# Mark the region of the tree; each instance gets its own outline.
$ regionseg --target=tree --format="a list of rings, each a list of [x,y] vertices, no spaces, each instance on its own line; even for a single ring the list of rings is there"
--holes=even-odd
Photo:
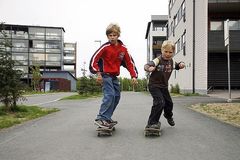
[[[17,101],[20,99],[24,99],[22,95],[24,91],[25,87],[21,81],[20,80],[20,79],[22,75],[23,74],[21,70],[14,69],[15,60],[12,60],[11,54],[9,51],[12,46],[9,40],[8,39],[6,32],[4,30],[4,26],[2,23],[0,26],[0,65],[0,79],[1,77],[0,84],[0,100],[4,105],[4,109],[7,111],[15,111],[17,107]]]
[[[40,68],[37,64],[36,66],[31,67],[32,73],[32,79],[31,84],[33,88],[34,91],[40,90],[40,82],[42,77],[40,72]]]

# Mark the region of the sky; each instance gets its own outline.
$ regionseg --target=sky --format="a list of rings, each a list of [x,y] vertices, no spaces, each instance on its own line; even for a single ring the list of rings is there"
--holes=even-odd
[[[82,75],[81,69],[85,68],[87,71],[87,76],[89,73],[88,68],[90,59],[96,50],[100,47],[100,43],[94,41],[101,41],[101,44],[107,42],[107,38],[105,34],[106,28],[110,23],[116,23],[120,25],[121,29],[121,36],[118,38],[123,41],[134,60],[139,73],[139,78],[144,78],[145,74],[143,67],[146,62],[147,48],[147,43],[145,36],[148,22],[151,21],[151,15],[168,15],[168,0],[140,0],[142,1],[124,0],[115,1],[111,0],[0,0],[0,21],[9,24],[30,25],[58,27],[62,27],[65,29],[64,40],[66,42],[77,42],[77,77],[83,76]],[[123,77],[130,78],[130,75],[125,68],[121,68],[121,76]]]

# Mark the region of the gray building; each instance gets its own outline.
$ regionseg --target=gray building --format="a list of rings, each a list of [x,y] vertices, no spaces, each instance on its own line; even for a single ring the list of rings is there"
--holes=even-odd
[[[74,76],[76,76],[76,43],[64,43],[64,35],[65,31],[63,27],[36,26],[7,24],[4,24],[4,31],[8,37],[1,37],[0,36],[0,41],[4,41],[5,38],[12,44],[12,48],[7,48],[11,54],[13,60],[16,60],[15,69],[22,70],[24,74],[22,78],[23,81],[29,84],[31,83],[32,75],[32,66],[39,66],[42,73],[48,71],[54,72],[55,71],[62,71],[66,69],[68,71]]]
[[[168,38],[176,43],[176,50],[174,58],[177,61],[184,61],[186,65],[185,69],[178,71],[174,71],[169,82],[173,85],[179,84],[181,92],[189,92],[205,94],[211,89],[228,89],[227,62],[227,50],[224,44],[224,21],[229,18],[230,22],[230,50],[231,72],[231,84],[232,88],[240,88],[240,44],[240,0],[204,0],[198,1],[176,0],[170,0],[169,3],[168,28]]]
[[[63,55],[64,33],[64,28],[60,27],[54,27],[32,26],[18,25],[4,24],[4,30],[7,34],[7,37],[13,47],[9,49],[12,55],[12,59],[20,63],[15,63],[15,68],[23,71],[24,75],[23,80],[27,81],[31,79],[31,66],[39,66],[41,71],[55,71],[63,69]]]
[[[64,62],[63,60],[64,65],[63,70],[65,71],[69,71],[75,78],[76,76],[76,59],[77,47],[77,43],[64,43]]]

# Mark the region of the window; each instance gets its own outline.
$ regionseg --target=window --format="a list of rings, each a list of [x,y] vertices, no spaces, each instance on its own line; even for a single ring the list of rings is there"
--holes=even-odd
[[[211,21],[210,24],[210,30],[223,30],[223,22],[221,21]]]
[[[240,20],[236,21],[229,21],[229,30],[240,30]]]
[[[172,34],[173,30],[173,20],[169,26],[168,33],[169,31],[168,35],[170,36]]]
[[[28,53],[12,53],[12,59],[15,60],[28,60]]]
[[[46,39],[49,40],[61,40],[61,33],[62,29],[58,29],[48,28],[46,30]]]
[[[180,37],[177,42],[177,48],[176,46],[177,52],[178,53],[179,52],[181,47],[180,42]]]
[[[46,60],[49,61],[60,61],[61,59],[61,58],[60,54],[46,54]]]
[[[182,50],[184,45],[185,45],[186,40],[185,37],[186,31],[185,29],[183,35],[182,33],[181,42],[181,48]]]
[[[175,54],[177,54],[177,50],[178,44],[176,41],[175,46]]]
[[[37,53],[39,54],[33,53],[29,54],[30,57],[28,58],[32,61],[44,61],[45,59],[45,54],[43,53],[41,54]]]
[[[186,20],[186,15],[185,11],[186,13],[185,0],[182,4],[181,9],[182,7],[182,9],[183,22],[187,21]]]
[[[15,71],[16,70],[20,70],[24,72],[24,73],[28,73],[28,67],[26,66],[14,66]]]
[[[45,29],[44,28],[30,27],[29,28],[29,33],[30,39],[44,39],[45,31]]]
[[[60,66],[62,64],[60,62],[56,61],[46,61],[46,65],[49,66]]]
[[[165,24],[155,23],[153,23],[153,31],[164,31],[165,27]]]
[[[33,48],[44,48],[44,41],[40,41],[34,40],[33,43]]]
[[[184,57],[186,54],[186,30],[185,30],[181,38],[181,44],[183,52]]]
[[[62,47],[61,48],[61,43],[58,41],[46,41],[46,48],[53,49],[61,49]]]
[[[13,39],[12,42],[13,47],[17,47],[26,48],[28,47],[28,41],[26,40],[19,40]]]

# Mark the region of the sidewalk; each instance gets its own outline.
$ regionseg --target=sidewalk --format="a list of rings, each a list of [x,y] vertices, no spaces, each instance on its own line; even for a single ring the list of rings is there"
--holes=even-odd
[[[114,114],[113,119],[119,122],[116,126],[116,130],[112,136],[108,137],[98,137],[96,131],[96,127],[93,123],[102,100],[102,97],[82,100],[64,100],[41,104],[45,107],[56,107],[62,110],[56,113],[4,130],[0,131],[0,160],[80,160],[144,160],[148,159],[153,160],[216,160],[239,160],[240,136],[240,128],[227,124],[189,109],[188,106],[198,103],[224,102],[225,100],[219,98],[204,96],[173,97],[174,107],[174,119],[177,124],[173,127],[169,126],[165,118],[161,116],[162,130],[162,135],[159,137],[145,137],[143,133],[151,108],[152,102],[152,98],[149,94],[134,92],[123,92],[119,105]],[[30,103],[36,103],[36,97],[29,97],[34,101]],[[38,99],[44,101],[41,96]],[[57,95],[49,95],[51,97]]]
[[[210,93],[208,95],[211,97],[222,98],[227,100],[228,98],[229,100],[229,91],[227,90],[213,90],[215,91],[210,91]],[[234,100],[240,100],[240,90],[231,90],[231,99]]]

